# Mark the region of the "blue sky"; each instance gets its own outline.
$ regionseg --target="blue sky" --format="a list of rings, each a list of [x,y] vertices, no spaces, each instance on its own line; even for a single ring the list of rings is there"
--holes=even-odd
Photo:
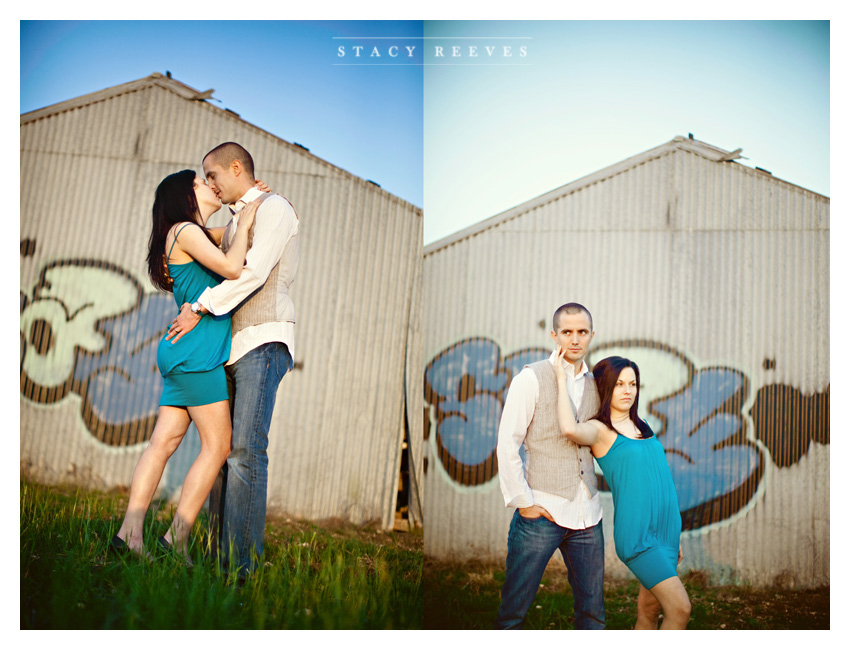
[[[166,22],[155,21],[23,22],[21,27],[20,112],[25,112],[169,69],[175,78],[199,90],[214,89],[215,104],[238,112],[244,119],[329,161],[425,209],[424,242],[428,244],[556,188],[682,135],[728,149],[744,148],[742,164],[768,169],[776,176],[829,197],[830,30],[828,21],[480,21],[309,21]],[[468,57],[468,46],[513,46],[512,57]],[[434,46],[461,46],[463,57],[434,56]],[[245,73],[263,82],[246,92]],[[245,44],[244,55],[226,48],[227,43]],[[403,54],[391,59],[387,50],[396,44]],[[403,57],[406,45],[417,48],[415,57]],[[360,58],[353,56],[355,45],[364,46]],[[381,57],[366,56],[377,45]]]
[[[247,121],[287,141],[300,143],[319,157],[354,174],[378,183],[382,188],[422,208],[422,66],[341,66],[337,50],[343,36],[421,36],[421,21],[340,22],[254,21],[212,22],[180,21],[25,21],[21,23],[20,109],[23,113],[160,72],[171,71],[173,78],[201,91],[214,88],[214,105],[233,110]]]
[[[829,23],[781,21],[550,21],[470,22],[426,22],[425,37],[448,36],[462,45],[514,43],[514,57],[489,60],[490,66],[461,55],[453,61],[464,65],[425,65],[425,244],[431,243],[546,192],[675,138],[693,133],[696,139],[730,150],[743,148],[741,164],[763,167],[780,178],[829,197],[830,112]],[[523,41],[481,40],[493,37],[526,37]],[[516,57],[516,44],[526,44],[526,57]]]

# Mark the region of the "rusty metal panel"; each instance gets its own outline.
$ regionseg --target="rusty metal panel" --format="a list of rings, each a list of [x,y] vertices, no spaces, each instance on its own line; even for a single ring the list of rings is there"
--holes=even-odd
[[[719,582],[746,581],[754,585],[817,586],[829,582],[829,199],[736,163],[716,161],[725,152],[705,143],[677,139],[544,195],[425,248],[424,310],[430,316],[425,336],[425,496],[429,514],[425,526],[425,553],[438,558],[504,560],[509,519],[498,484],[495,448],[499,420],[509,382],[525,363],[549,356],[552,311],[565,302],[578,301],[591,309],[596,333],[588,363],[616,353],[633,358],[641,368],[641,410],[667,449],[684,520],[682,570],[703,569]],[[631,576],[613,551],[613,507],[609,492],[603,492],[607,571],[611,576]]]
[[[146,277],[145,260],[154,190],[165,175],[188,167],[201,173],[201,156],[222,141],[237,140],[253,154],[258,176],[290,199],[300,217],[300,266],[292,293],[296,308],[295,370],[281,382],[270,440],[269,507],[306,518],[341,517],[355,522],[378,521],[385,527],[393,526],[404,426],[419,441],[422,437],[420,412],[410,415],[405,393],[405,367],[414,361],[421,368],[422,329],[409,326],[416,311],[411,299],[422,291],[422,210],[209,103],[191,99],[192,90],[176,81],[154,76],[21,116],[21,465],[28,475],[47,481],[75,480],[102,487],[129,484],[133,468],[152,430],[162,382],[155,365],[155,347],[175,309],[171,294],[156,293]],[[161,488],[173,496],[198,450],[197,434],[192,431],[169,465]],[[224,208],[210,220],[210,225],[224,225],[229,217]]]

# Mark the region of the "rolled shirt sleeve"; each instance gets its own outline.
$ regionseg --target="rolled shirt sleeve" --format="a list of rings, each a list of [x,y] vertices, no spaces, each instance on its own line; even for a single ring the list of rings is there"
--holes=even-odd
[[[536,377],[531,369],[525,367],[512,381],[506,397],[498,432],[497,453],[500,484],[506,507],[526,508],[535,504],[534,496],[527,482],[520,454],[520,449],[524,442],[528,427],[533,417],[539,389]]]

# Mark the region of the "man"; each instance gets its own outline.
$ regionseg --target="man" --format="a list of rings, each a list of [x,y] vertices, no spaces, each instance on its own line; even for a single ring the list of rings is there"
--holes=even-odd
[[[556,550],[562,553],[573,593],[576,629],[603,629],[605,620],[603,595],[604,555],[601,502],[597,492],[593,461],[589,448],[577,446],[560,433],[557,412],[558,393],[554,368],[554,362],[564,363],[567,376],[567,390],[579,422],[594,416],[600,405],[595,383],[584,359],[594,335],[591,314],[579,303],[567,303],[555,311],[551,335],[557,347],[549,358],[528,365],[513,379],[508,392],[499,428],[497,449],[500,483],[506,507],[516,508],[510,525],[505,579],[496,629],[521,628],[536,593],[546,566]],[[525,469],[518,451],[524,444],[528,463]],[[565,361],[557,361],[558,345],[566,350]]]
[[[268,435],[278,386],[283,376],[293,367],[295,314],[289,292],[298,264],[298,217],[288,200],[279,195],[265,194],[255,187],[253,159],[241,145],[227,141],[211,151],[203,158],[203,169],[211,188],[234,215],[222,238],[222,249],[226,252],[235,233],[241,209],[256,198],[262,199],[249,235],[249,249],[241,276],[204,291],[195,303],[182,305],[180,314],[172,324],[169,336],[176,342],[207,314],[220,315],[232,312],[232,337],[231,356],[226,365],[233,427],[231,453],[210,495],[211,519],[221,521],[220,541],[222,552],[232,559],[241,576],[252,570],[263,553],[267,487]]]

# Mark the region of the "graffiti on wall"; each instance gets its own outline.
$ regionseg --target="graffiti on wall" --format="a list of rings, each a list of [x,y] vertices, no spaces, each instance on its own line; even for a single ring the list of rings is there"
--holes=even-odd
[[[596,347],[589,356],[588,363],[613,355],[628,356],[641,368],[640,416],[646,419],[664,447],[678,493],[684,529],[695,529],[727,519],[745,507],[756,492],[765,470],[765,448],[778,466],[786,466],[798,461],[812,441],[829,443],[829,391],[807,398],[791,387],[779,385],[762,387],[745,413],[751,389],[746,375],[738,369],[722,366],[697,367],[686,355],[662,343],[651,341],[621,341]],[[511,379],[528,363],[547,357],[552,350],[544,348],[526,348],[503,357],[498,344],[488,338],[468,338],[445,349],[433,358],[425,370],[425,398],[434,416],[426,416],[426,437],[433,435],[437,459],[451,483],[460,486],[479,486],[490,482],[498,473],[496,450],[499,422]],[[598,479],[600,489],[608,489],[601,474]]]
[[[24,398],[40,404],[52,404],[67,398],[72,392],[80,396],[83,420],[93,437],[111,446],[127,446],[147,441],[152,434],[163,382],[156,366],[156,349],[167,324],[176,312],[173,296],[165,293],[146,294],[142,286],[128,272],[113,264],[95,260],[72,259],[53,262],[44,267],[34,287],[29,292],[21,291],[20,348],[21,393]]]

